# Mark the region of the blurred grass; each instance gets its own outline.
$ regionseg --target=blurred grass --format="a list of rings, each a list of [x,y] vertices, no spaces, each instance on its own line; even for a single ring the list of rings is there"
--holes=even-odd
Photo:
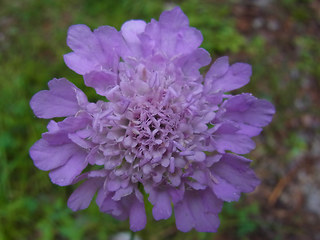
[[[111,25],[119,29],[125,20],[138,18],[148,21],[152,18],[158,19],[161,12],[169,6],[160,0],[141,0],[133,2],[129,0],[109,1],[92,0],[66,1],[42,0],[2,0],[0,4],[0,64],[1,68],[0,99],[0,239],[106,239],[113,234],[128,230],[128,222],[119,222],[107,215],[100,213],[94,203],[85,211],[74,213],[67,208],[66,202],[73,188],[69,187],[60,188],[51,183],[46,172],[39,171],[34,166],[28,154],[28,150],[46,128],[47,121],[35,118],[29,106],[30,98],[38,91],[47,88],[47,82],[54,77],[66,77],[88,93],[92,99],[94,90],[85,89],[80,77],[65,66],[62,56],[69,51],[65,42],[68,27],[73,24],[83,23],[93,28],[103,25]],[[285,129],[288,118],[302,113],[289,111],[296,99],[304,75],[320,80],[319,55],[319,40],[313,36],[302,35],[293,40],[298,52],[298,60],[294,62],[286,61],[274,62],[278,54],[276,47],[268,46],[264,37],[257,34],[248,38],[237,30],[235,18],[231,16],[233,1],[208,1],[186,0],[177,2],[189,17],[191,25],[200,29],[204,36],[203,46],[215,57],[222,55],[230,55],[232,61],[245,59],[253,65],[254,73],[251,83],[243,89],[257,96],[268,99],[275,103],[278,113],[271,127],[267,128],[261,140],[265,146],[259,146],[255,155],[274,156],[277,143],[275,139]],[[260,207],[258,202],[245,206],[242,201],[236,204],[227,204],[220,215],[222,224],[218,234],[199,233],[192,231],[186,234],[175,231],[174,218],[165,221],[155,222],[149,214],[147,228],[139,233],[142,239],[208,239],[225,234],[233,239],[249,239],[250,234],[256,233],[265,224],[260,216]],[[308,143],[297,133],[291,133],[285,143],[286,150],[282,160],[290,160],[309,148]],[[283,8],[293,12],[292,21],[302,25],[311,17],[306,8],[309,1],[300,2],[301,9],[296,7],[297,1],[286,0],[281,2]],[[300,74],[295,81],[288,79],[289,69],[296,69]],[[317,111],[313,108],[304,111]]]

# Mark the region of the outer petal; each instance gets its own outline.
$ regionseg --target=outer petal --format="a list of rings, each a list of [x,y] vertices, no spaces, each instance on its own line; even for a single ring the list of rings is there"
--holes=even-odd
[[[86,152],[79,148],[79,150],[73,154],[67,162],[62,166],[50,172],[49,175],[51,179],[52,182],[58,185],[63,186],[70,185],[74,179],[78,176],[87,165],[87,162],[85,161],[86,157]]]
[[[158,54],[166,57],[167,58],[174,59],[175,57],[179,57],[185,54],[189,54],[196,50],[200,45],[203,39],[201,32],[195,28],[189,27],[189,23],[188,19],[179,7],[177,7],[172,10],[163,12],[160,17],[159,22],[152,21],[146,26],[145,30],[140,39],[143,41],[143,45],[147,46],[153,49],[153,51],[148,51],[144,50],[145,53],[152,53],[156,55]]]
[[[224,154],[220,161],[214,164],[211,168],[212,173],[218,181],[212,185],[212,189],[217,196],[219,198],[226,201],[235,201],[239,199],[241,192],[247,193],[253,191],[260,182],[257,178],[254,172],[250,167],[250,160],[243,157],[231,154]]]
[[[207,85],[211,85],[211,90],[214,92],[220,91],[225,92],[240,88],[248,83],[250,79],[252,73],[252,69],[249,64],[241,63],[236,63],[228,68],[228,62],[227,64],[228,59],[227,57],[223,57],[218,59],[211,67],[206,76]]]
[[[68,67],[69,68],[79,74],[83,75],[99,67],[97,66],[99,65],[97,61],[85,58],[84,57],[80,55],[75,53],[76,52],[73,52],[63,55],[65,63]]]
[[[102,69],[109,71],[116,72],[118,68],[119,60],[119,56],[122,56],[128,51],[120,32],[118,32],[115,28],[108,26],[102,26],[95,30],[94,29],[94,34],[97,38],[101,46],[101,51],[102,57],[101,55],[102,62],[99,61],[102,66]],[[101,70],[101,66],[100,68],[95,70]]]
[[[179,7],[175,7],[175,8],[169,11],[166,11],[161,14],[159,19],[159,23],[162,28],[169,28],[175,30],[179,29],[180,28],[185,27],[189,25],[189,21],[187,17]]]
[[[74,25],[69,28],[67,40],[67,44],[74,52],[65,55],[64,59],[67,66],[79,74],[83,75],[90,72],[94,70],[100,70],[104,69],[114,71],[117,69],[119,59],[119,55],[118,51],[121,51],[119,45],[121,45],[122,40],[117,30],[111,27],[107,26],[103,26],[99,28],[93,32],[91,32],[90,28],[85,25],[80,24],[78,25]]]
[[[188,27],[189,28],[183,29],[182,29],[178,32],[174,31],[171,29],[162,31],[161,42],[161,48],[164,53],[169,57],[172,58],[175,56],[177,56],[190,53],[197,49],[200,45],[203,39],[201,32],[197,29]]]
[[[167,219],[171,216],[172,212],[171,199],[170,195],[168,191],[158,191],[152,187],[145,187],[145,189],[149,194],[149,200],[154,206],[152,210],[153,214],[155,220]]]
[[[133,231],[139,231],[143,229],[145,227],[146,223],[146,216],[144,203],[135,198],[131,206],[129,216],[130,220],[130,229]]]
[[[219,221],[218,214],[221,210],[222,205],[222,201],[218,199],[212,194],[210,190],[205,190],[201,191],[188,191],[186,192],[184,200],[179,203],[175,205],[175,211],[176,223],[177,227],[180,231],[187,232],[194,228],[198,231],[203,232],[216,232],[220,222]]]
[[[101,71],[93,71],[89,73],[84,75],[84,80],[86,85],[95,89],[97,93],[101,95],[106,96],[111,89],[117,85],[117,75],[111,72]]]
[[[103,178],[95,178],[91,179],[88,179],[77,188],[68,199],[68,207],[74,211],[85,209],[89,206],[92,199],[97,190],[103,183]]]
[[[100,188],[96,200],[97,204],[102,212],[110,214],[120,220],[124,220],[127,219],[128,215],[127,211],[125,210],[120,201],[115,201],[111,198],[111,194],[108,193],[104,188]]]
[[[221,77],[225,74],[226,74],[229,68],[229,61],[227,56],[226,56],[216,59],[216,60],[212,65],[206,75],[206,78],[209,79]]]
[[[50,145],[47,141],[41,139],[35,143],[31,148],[30,151],[30,155],[36,167],[42,170],[47,171],[52,169],[57,168],[65,164],[70,158],[74,153],[78,151],[78,147],[72,143],[55,146]]]
[[[189,55],[187,55],[183,57],[178,60],[177,65],[181,65],[183,71],[185,75],[195,77],[195,79],[200,75],[199,70],[200,68],[209,64],[211,60],[210,54],[205,50],[201,48],[197,49]]]
[[[82,24],[77,24],[79,25],[74,25],[69,28],[68,32],[67,41],[67,45],[75,52],[67,54],[64,58],[66,63],[69,68],[73,70],[79,74],[83,74],[87,72],[92,70],[99,65],[99,60],[102,61],[101,56],[101,48],[97,39],[91,31],[89,27]]]
[[[144,21],[140,20],[132,20],[124,23],[121,28],[121,32],[123,37],[129,48],[132,52],[134,56],[140,56],[141,54],[141,43],[139,38],[139,34],[143,33],[147,24]]]
[[[68,134],[76,132],[76,131],[84,128],[89,124],[91,120],[90,116],[86,113],[83,113],[85,112],[79,114],[75,117],[69,117],[65,119],[61,122],[59,122],[55,125],[55,129],[52,129],[52,127],[48,128],[49,130],[50,131],[42,134],[42,138],[46,141],[51,145],[59,145],[72,142],[71,141],[71,140],[68,135]]]
[[[40,118],[49,118],[70,116],[76,114],[81,108],[79,105],[79,98],[81,98],[85,103],[86,99],[84,93],[73,84],[67,80],[63,78],[59,79],[54,79],[49,82],[49,90],[44,90],[39,92],[33,96],[30,102],[30,105],[36,116]]]
[[[88,50],[97,47],[98,43],[94,35],[89,27],[83,24],[76,24],[78,25],[73,25],[69,27],[67,38],[67,45],[73,50],[83,54],[87,54]]]
[[[248,124],[252,126],[261,127],[265,126],[271,122],[272,117],[275,112],[274,106],[269,102],[265,100],[261,100],[254,97],[250,94],[240,94],[242,95],[237,95],[227,100],[224,106],[226,112],[222,116],[223,119],[231,120],[237,122]]]
[[[227,150],[231,151],[238,154],[244,154],[248,153],[255,148],[255,144],[248,135],[240,134],[238,132],[239,128],[235,127],[233,124],[229,123],[223,123],[214,133],[213,140],[213,144],[216,148],[219,153],[223,153]]]

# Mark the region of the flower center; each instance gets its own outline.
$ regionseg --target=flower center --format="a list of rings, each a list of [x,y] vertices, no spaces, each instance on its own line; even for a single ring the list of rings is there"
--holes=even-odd
[[[124,146],[130,150],[134,157],[139,159],[142,165],[149,161],[156,162],[160,161],[172,144],[172,141],[177,137],[175,134],[180,118],[180,114],[176,112],[175,108],[167,106],[162,106],[159,104],[152,104],[146,101],[145,103],[136,105],[128,109],[127,118],[129,121],[128,127],[125,134],[125,138],[123,142]]]

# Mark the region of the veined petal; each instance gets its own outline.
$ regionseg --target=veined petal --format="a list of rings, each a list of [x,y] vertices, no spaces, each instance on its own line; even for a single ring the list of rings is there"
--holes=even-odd
[[[76,114],[81,108],[79,104],[77,97],[80,93],[83,97],[84,93],[73,84],[67,80],[63,78],[59,79],[54,79],[49,82],[49,90],[44,90],[39,92],[33,96],[30,102],[31,107],[37,117],[49,119],[49,118],[70,116]]]
[[[68,200],[68,207],[74,211],[85,209],[89,206],[92,199],[97,190],[103,183],[103,178],[93,178],[87,180],[80,185],[71,195]]]
[[[234,125],[231,123],[226,122],[226,123],[221,124],[221,126],[214,132],[213,139],[213,143],[212,143],[216,148],[219,153],[223,153],[228,150],[238,154],[244,154],[248,153],[255,148],[255,143],[251,140],[250,136],[238,133],[239,129]]]
[[[131,20],[124,23],[121,28],[121,32],[124,39],[131,52],[134,56],[140,56],[142,48],[140,39],[139,38],[139,34],[143,33],[145,29],[147,23],[141,20]]]
[[[271,103],[266,100],[262,100],[256,98],[250,94],[241,94],[232,97],[226,101],[223,107],[225,111],[222,116],[223,119],[230,120],[247,124],[257,127],[261,127],[265,126],[269,124],[275,111],[274,107]]]
[[[145,188],[145,189],[149,195],[149,200],[154,206],[152,210],[155,221],[156,220],[168,219],[171,215],[172,213],[171,198],[169,192],[165,191],[159,191],[154,188],[150,186]]]
[[[135,232],[138,231],[142,230],[145,227],[146,223],[146,216],[144,203],[139,201],[138,199],[134,198],[133,202],[130,208],[129,218],[130,224],[130,229]]]
[[[73,154],[64,165],[57,168],[51,171],[49,174],[51,181],[56,184],[62,186],[70,185],[74,179],[78,176],[87,165],[88,164],[85,160],[86,158],[86,154],[80,147],[78,151],[73,153]]]
[[[108,95],[108,93],[111,89],[117,85],[117,75],[111,72],[103,71],[92,71],[89,73],[84,75],[84,80],[86,85],[95,89],[97,93],[104,96]]]
[[[218,199],[208,190],[202,190],[198,191],[192,191],[186,192],[184,199],[179,203],[174,206],[177,227],[180,231],[187,232],[194,228],[198,231],[203,232],[216,232],[220,222],[218,217],[218,213],[221,209],[222,201]]]
[[[70,157],[78,151],[78,147],[74,144],[72,143],[60,145],[53,146],[51,145],[46,141],[42,139],[39,139],[30,149],[30,155],[36,167],[42,170],[46,171],[54,169],[59,167],[65,164],[70,158]]]
[[[245,85],[249,82],[252,73],[252,69],[249,64],[241,63],[235,63],[229,67],[228,61],[228,57],[223,57],[218,59],[211,67],[208,72],[206,76],[206,85],[211,85],[211,91],[215,92],[220,91],[225,92],[237,89]]]
[[[243,157],[227,153],[223,155],[219,162],[215,163],[211,168],[212,173],[218,181],[212,185],[212,189],[218,198],[227,201],[236,201],[239,199],[241,192],[247,193],[253,191],[260,182],[256,176],[254,172],[250,167],[251,160],[247,159]]]
[[[177,30],[182,27],[186,27],[189,26],[189,21],[187,17],[179,7],[175,7],[175,8],[169,11],[166,11],[161,14],[159,19],[159,23],[162,28],[169,28],[175,30]]]
[[[107,70],[116,71],[118,66],[120,51],[121,53],[121,44],[122,40],[118,32],[113,27],[105,26],[100,27],[93,32],[87,26],[82,24],[77,24],[79,25],[74,25],[69,28],[67,40],[68,45],[74,52],[66,54],[64,57],[66,65],[73,70],[79,74],[83,75],[92,71]]]

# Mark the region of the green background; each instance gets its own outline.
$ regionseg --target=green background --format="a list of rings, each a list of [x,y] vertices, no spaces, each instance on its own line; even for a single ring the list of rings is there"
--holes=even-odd
[[[36,119],[29,106],[30,98],[37,92],[47,88],[47,82],[52,78],[66,77],[87,93],[90,100],[95,100],[94,91],[84,87],[81,77],[65,66],[62,55],[70,51],[65,42],[68,27],[73,24],[84,23],[93,29],[103,25],[115,26],[119,30],[123,22],[130,19],[157,19],[164,9],[179,5],[190,19],[190,25],[198,28],[203,33],[204,39],[202,46],[209,51],[213,59],[225,55],[229,56],[231,62],[242,61],[253,65],[253,77],[248,85],[234,93],[251,92],[257,97],[268,99],[275,105],[277,112],[272,123],[256,138],[257,148],[246,157],[253,159],[253,167],[263,182],[254,193],[243,196],[239,202],[226,204],[220,216],[221,225],[217,233],[182,233],[176,230],[173,217],[165,221],[154,221],[149,211],[147,227],[137,234],[144,240],[179,239],[320,239],[320,231],[316,223],[320,218],[310,204],[310,199],[320,200],[315,197],[316,192],[308,192],[308,184],[317,184],[317,174],[320,144],[319,135],[320,71],[319,24],[320,6],[319,1],[304,0],[260,1],[245,1],[191,0],[168,2],[157,0],[120,0],[116,1],[80,0],[61,1],[53,0],[1,0],[0,8],[0,239],[107,239],[119,232],[128,231],[129,221],[120,222],[100,212],[94,203],[86,210],[74,213],[67,208],[67,199],[75,187],[59,187],[51,183],[47,173],[36,169],[27,151],[46,129],[47,120]]]

